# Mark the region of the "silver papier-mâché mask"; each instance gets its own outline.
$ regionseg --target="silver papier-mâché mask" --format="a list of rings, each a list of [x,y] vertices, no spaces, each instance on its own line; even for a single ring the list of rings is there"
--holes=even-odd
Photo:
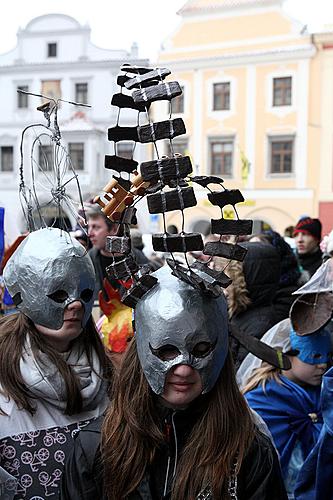
[[[91,314],[93,303],[93,294],[95,286],[95,273],[91,259],[82,245],[65,231],[55,228],[44,228],[29,234],[20,245],[9,260],[4,270],[4,278],[5,284],[17,308],[35,323],[56,330],[60,329],[63,324],[64,311],[67,305],[77,300],[83,304],[85,311],[81,326],[85,326]]]
[[[217,298],[212,298],[203,294],[195,288],[173,276],[169,267],[165,266],[152,274],[158,278],[158,282],[138,303],[135,310],[135,330],[137,349],[140,362],[149,385],[156,394],[163,394],[166,376],[170,369],[176,365],[185,364],[190,366],[199,371],[203,387],[202,394],[206,393],[212,389],[223,367],[228,350],[228,320],[226,299],[223,295]]]

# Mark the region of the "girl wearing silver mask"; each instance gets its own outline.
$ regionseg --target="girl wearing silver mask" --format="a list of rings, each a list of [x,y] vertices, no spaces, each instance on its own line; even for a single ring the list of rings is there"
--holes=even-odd
[[[247,405],[236,384],[231,357],[228,348],[228,329],[226,303],[223,297],[215,299],[205,297],[196,289],[172,276],[169,267],[164,267],[153,274],[158,278],[158,284],[140,300],[135,311],[135,338],[129,348],[113,389],[113,399],[103,419],[98,419],[80,432],[66,464],[61,493],[62,499],[149,500],[191,500],[195,499],[282,500],[286,499],[277,456],[269,439],[257,429]]]
[[[64,231],[47,228],[31,233],[21,244],[8,262],[4,272],[5,282],[19,312],[2,319],[0,325],[0,498],[16,499],[27,498],[45,499],[51,496],[57,497],[65,458],[72,445],[75,433],[91,420],[102,414],[107,405],[107,378],[110,372],[109,363],[91,317],[92,299],[95,277],[92,263],[84,248]]]

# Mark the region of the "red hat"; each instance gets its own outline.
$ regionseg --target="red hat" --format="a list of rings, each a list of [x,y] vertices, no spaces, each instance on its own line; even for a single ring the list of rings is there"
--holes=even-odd
[[[322,225],[319,219],[307,217],[308,218],[303,218],[299,220],[294,230],[293,235],[294,236],[299,233],[303,233],[311,235],[319,241],[321,240],[321,237]]]

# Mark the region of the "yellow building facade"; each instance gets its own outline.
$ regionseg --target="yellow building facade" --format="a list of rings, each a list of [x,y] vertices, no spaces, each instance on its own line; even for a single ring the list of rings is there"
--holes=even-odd
[[[184,118],[187,134],[174,140],[178,152],[187,152],[191,155],[195,173],[201,175],[217,175],[223,178],[227,188],[241,188],[247,202],[239,210],[240,217],[255,219],[255,230],[260,230],[265,222],[280,233],[288,226],[295,224],[301,215],[319,216],[321,201],[331,202],[332,196],[332,160],[326,165],[330,150],[332,156],[333,50],[324,52],[322,48],[300,23],[292,19],[283,11],[283,0],[189,0],[179,12],[180,24],[165,43],[157,64],[171,68],[173,79],[180,81],[184,93],[173,105],[174,115]],[[218,215],[217,208],[209,205],[203,192],[197,189],[198,207],[191,210],[191,219],[186,230],[195,230],[201,220]],[[330,91],[332,101],[328,112],[322,98],[322,91]],[[331,89],[321,81],[324,67],[330,73]],[[168,224],[179,223],[177,215],[169,214]],[[323,124],[328,121],[331,128],[323,137]],[[161,104],[157,114],[166,111]],[[232,211],[227,209],[226,216],[232,217]]]

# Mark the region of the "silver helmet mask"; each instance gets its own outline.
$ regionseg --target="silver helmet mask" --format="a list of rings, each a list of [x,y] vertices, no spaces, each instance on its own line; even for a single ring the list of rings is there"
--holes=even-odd
[[[204,295],[198,290],[173,276],[169,267],[165,266],[152,274],[158,278],[158,283],[139,302],[135,310],[135,328],[137,349],[140,362],[147,381],[154,392],[159,395],[163,393],[167,374],[174,366],[183,364],[191,366],[199,372],[201,378],[203,394],[211,390],[215,384],[224,364],[228,350],[228,321],[226,300],[223,296],[212,298]]]
[[[17,308],[35,323],[56,330],[62,328],[64,317],[64,311],[67,305],[78,300],[84,305],[84,315],[82,323],[83,328],[90,317],[93,305],[93,294],[95,286],[95,274],[92,262],[83,246],[66,232],[55,228],[44,228],[29,234],[17,249],[9,260],[4,270],[4,278],[5,284]]]

